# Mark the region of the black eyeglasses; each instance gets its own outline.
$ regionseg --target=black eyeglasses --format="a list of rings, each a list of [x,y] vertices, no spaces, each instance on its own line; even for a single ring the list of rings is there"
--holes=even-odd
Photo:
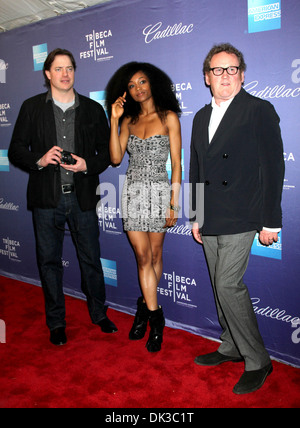
[[[210,68],[210,72],[211,70],[215,76],[219,76],[223,75],[223,74],[226,69],[227,74],[230,75],[235,75],[237,74],[240,67],[236,66],[230,66],[226,68],[220,67],[218,67]]]

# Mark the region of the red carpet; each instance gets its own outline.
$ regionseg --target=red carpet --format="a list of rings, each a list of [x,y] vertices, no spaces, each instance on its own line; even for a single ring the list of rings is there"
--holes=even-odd
[[[91,324],[85,302],[66,296],[68,345],[58,348],[49,343],[49,334],[44,322],[44,307],[42,291],[39,287],[0,277],[0,318],[6,322],[6,343],[0,344],[1,375],[0,380],[0,408],[148,408],[188,409],[207,408],[300,408],[300,370],[274,361],[274,371],[260,391],[242,396],[237,396],[232,393],[232,388],[239,379],[244,369],[243,364],[230,363],[214,368],[198,367],[193,361],[196,355],[217,350],[218,344],[183,331],[166,328],[162,351],[156,354],[150,354],[145,350],[146,336],[142,341],[132,342],[128,340],[128,334],[134,317],[110,309],[108,314],[120,330],[113,335],[104,335],[99,327]]]

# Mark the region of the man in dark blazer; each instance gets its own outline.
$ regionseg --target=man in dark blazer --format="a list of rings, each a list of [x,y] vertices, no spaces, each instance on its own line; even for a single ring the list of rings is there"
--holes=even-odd
[[[284,174],[283,148],[278,116],[270,103],[252,96],[242,88],[246,66],[242,53],[228,43],[213,47],[205,59],[203,69],[206,85],[210,87],[213,96],[211,104],[207,105],[198,112],[194,119],[191,144],[190,181],[192,186],[191,207],[194,213],[192,232],[195,240],[203,245],[213,287],[220,324],[223,330],[221,337],[222,342],[217,352],[197,357],[195,361],[198,365],[213,366],[229,361],[245,361],[245,371],[233,391],[238,394],[253,392],[261,387],[272,370],[272,364],[261,337],[247,288],[243,280],[255,234],[259,231],[259,239],[263,245],[270,245],[278,240],[278,233],[282,226],[281,198]],[[204,187],[204,201],[200,200],[199,183]],[[204,207],[204,215],[199,216],[201,203]]]
[[[29,171],[28,196],[28,208],[32,209],[36,236],[38,262],[45,299],[46,321],[50,331],[50,341],[56,345],[64,345],[67,341],[65,330],[65,306],[62,281],[63,277],[62,256],[65,227],[68,224],[76,248],[82,276],[81,287],[87,298],[87,303],[92,322],[99,325],[104,332],[109,333],[117,331],[116,326],[107,318],[105,302],[106,297],[104,280],[100,257],[99,231],[96,207],[98,200],[96,190],[99,183],[99,176],[110,164],[108,144],[109,140],[109,128],[104,110],[99,104],[77,93],[74,89],[74,80],[76,65],[72,52],[62,49],[56,49],[49,54],[44,65],[44,75],[49,91],[26,100],[22,106],[14,130],[9,150],[9,157],[11,162]]]

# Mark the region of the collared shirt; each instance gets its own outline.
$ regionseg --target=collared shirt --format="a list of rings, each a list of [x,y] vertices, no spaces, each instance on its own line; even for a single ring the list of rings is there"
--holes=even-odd
[[[214,97],[213,96],[211,106],[212,104],[212,112],[209,125],[209,130],[208,128],[209,134],[209,143],[211,142],[216,131],[219,125],[229,106],[233,100],[233,98],[229,100],[225,101],[220,104],[220,106],[216,104]]]
[[[78,94],[74,90],[75,98],[73,102],[68,104],[60,103],[53,99],[51,91],[49,91],[46,98],[46,102],[52,101],[53,105],[53,109],[55,118],[57,141],[57,145],[66,151],[74,153],[75,149],[75,110],[79,105],[79,99]],[[73,173],[65,170],[64,168],[61,168],[61,184],[73,184]]]

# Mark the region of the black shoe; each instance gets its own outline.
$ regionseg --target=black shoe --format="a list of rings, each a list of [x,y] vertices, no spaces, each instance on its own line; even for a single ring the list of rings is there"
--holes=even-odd
[[[114,323],[111,321],[106,317],[107,318],[105,318],[99,322],[98,323],[102,331],[102,332],[107,333],[114,333],[118,331],[118,330]]]
[[[241,377],[239,381],[235,386],[233,390],[234,394],[245,394],[253,392],[261,388],[263,385],[266,379],[273,371],[273,367],[271,363],[263,368],[258,370],[252,371],[245,371]]]
[[[204,366],[216,366],[226,362],[235,362],[235,363],[244,361],[242,358],[232,357],[224,355],[217,351],[215,352],[204,355],[199,356],[195,358],[194,362],[199,365]]]
[[[151,330],[150,331],[149,338],[146,345],[147,350],[152,353],[157,352],[161,350],[161,345],[163,341],[163,330],[165,326],[165,319],[163,313],[162,307],[158,307],[160,308],[154,311],[149,311],[149,322]]]
[[[145,302],[143,302],[143,297],[140,297],[137,302],[137,310],[134,321],[133,325],[129,333],[129,339],[132,340],[138,340],[142,339],[145,335],[149,318],[149,312],[147,306]]]
[[[65,329],[64,327],[60,327],[50,331],[50,342],[55,345],[57,346],[61,346],[66,344],[67,342],[67,338],[65,333]]]

